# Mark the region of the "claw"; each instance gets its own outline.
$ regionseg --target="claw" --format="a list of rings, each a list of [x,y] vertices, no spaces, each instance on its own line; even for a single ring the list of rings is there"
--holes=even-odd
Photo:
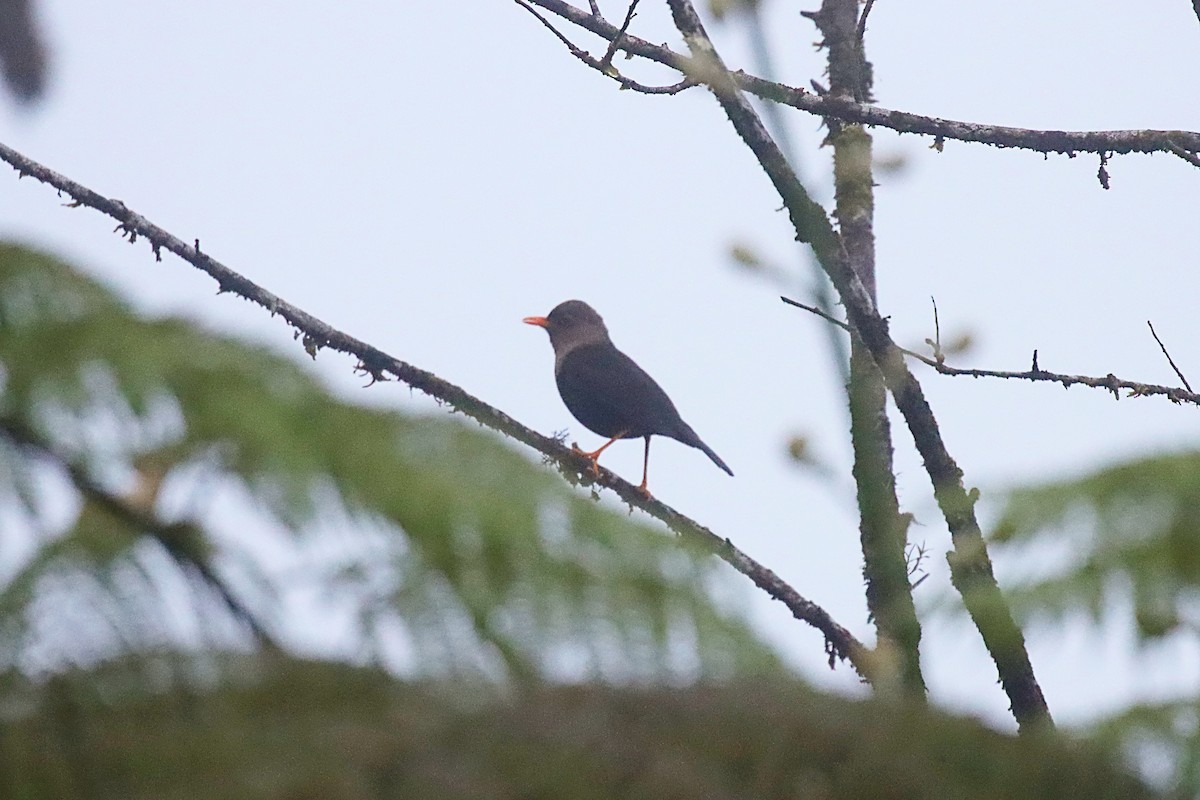
[[[599,451],[591,452],[587,452],[578,447],[574,442],[570,447],[574,453],[588,459],[590,463],[590,470],[596,478],[600,477],[600,472],[598,462]]]

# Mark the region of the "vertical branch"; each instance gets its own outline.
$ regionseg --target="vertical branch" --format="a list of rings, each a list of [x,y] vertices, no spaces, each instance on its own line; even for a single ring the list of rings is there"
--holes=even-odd
[[[690,0],[668,0],[672,15],[694,58],[687,70],[711,89],[738,135],[751,150],[783,201],[799,241],[809,243],[845,305],[850,323],[874,358],[908,427],[933,486],[935,498],[951,532],[954,549],[948,557],[952,578],[997,668],[1000,682],[1011,703],[1012,712],[1023,732],[1054,725],[1030,661],[1021,630],[1017,626],[995,580],[982,533],[974,513],[975,494],[964,489],[961,470],[947,450],[935,418],[918,381],[908,369],[902,352],[890,336],[887,320],[880,315],[873,300],[854,270],[824,209],[811,198],[718,55]]]
[[[887,414],[887,386],[874,358],[858,335],[852,335],[848,393],[854,461],[853,470],[860,513],[860,536],[868,608],[874,622],[881,650],[895,652],[895,682],[905,696],[924,700],[926,690],[921,672],[919,646],[922,631],[914,607],[905,554],[909,516],[901,514],[896,493],[891,432]],[[872,139],[862,125],[827,120],[834,154],[835,210],[846,258],[873,302],[877,302],[873,208]],[[823,35],[829,66],[830,94],[861,102],[869,101],[872,79],[857,32],[858,0],[824,0],[819,11],[810,15]]]

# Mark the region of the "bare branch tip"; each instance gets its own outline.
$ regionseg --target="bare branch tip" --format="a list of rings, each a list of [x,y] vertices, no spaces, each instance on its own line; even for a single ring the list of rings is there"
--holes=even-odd
[[[616,35],[612,39],[604,55],[600,60],[599,65],[602,71],[606,72],[610,68],[613,57],[619,48],[624,37],[633,19],[636,15],[636,10],[639,0],[632,0],[629,6],[624,20]]]
[[[856,34],[856,38],[858,43],[861,48],[864,39],[867,21],[869,15],[876,0],[866,0],[865,4],[857,25]]]
[[[1161,339],[1156,332],[1151,322],[1148,319],[1147,323],[1154,338],[1175,373],[1189,393],[1193,392],[1192,388],[1184,375],[1174,361]]]

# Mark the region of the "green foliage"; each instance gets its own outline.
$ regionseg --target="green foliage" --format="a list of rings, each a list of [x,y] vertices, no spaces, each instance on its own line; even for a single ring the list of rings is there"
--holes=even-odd
[[[59,676],[43,687],[9,684],[2,693],[9,707],[22,709],[0,721],[0,794],[7,798],[119,798],[123,800],[234,797],[352,800],[387,798],[521,800],[664,800],[905,799],[968,800],[1137,800],[1156,796],[1127,775],[1106,752],[1052,736],[1005,737],[972,721],[939,715],[922,706],[832,698],[781,680],[631,690],[593,685],[533,689],[500,702],[460,686],[399,682],[376,670],[282,659],[209,659],[197,663],[166,659]]]
[[[239,596],[259,620],[278,616],[277,591],[301,579],[335,603],[353,602],[363,647],[400,638],[411,652],[414,674],[529,678],[550,674],[564,661],[587,664],[595,677],[715,676],[776,667],[775,658],[738,617],[708,598],[721,577],[716,560],[688,550],[674,537],[586,499],[494,435],[458,419],[370,409],[339,400],[290,359],[179,318],[146,318],[69,264],[22,247],[0,243],[0,504],[39,531],[29,556],[7,567],[0,595],[0,664],[37,667],[178,641],[180,597],[191,604],[192,622],[212,642],[239,634],[227,613],[213,614]],[[243,547],[274,525],[298,534],[290,546],[315,555],[301,575],[280,575]],[[65,529],[49,520],[67,515]]]
[[[993,538],[997,543],[1068,547],[1072,556],[1062,570],[1007,591],[1020,613],[1058,615],[1073,611],[1085,611],[1096,619],[1118,606],[1116,602],[1131,595],[1138,632],[1145,638],[1163,637],[1185,625],[1189,608],[1194,606],[1200,583],[1200,453],[1189,452],[1149,458],[1100,470],[1081,478],[1018,489],[1010,494]]]
[[[1066,615],[1084,613],[1097,622],[1127,622],[1146,643],[1171,635],[1196,636],[1197,598],[1200,594],[1200,452],[1183,452],[1156,456],[1108,467],[1079,478],[1021,488],[1010,493],[992,540],[1002,548],[1022,550],[1024,563],[1037,563],[1040,573],[1004,590],[1015,612],[1025,619],[1061,622]],[[1159,780],[1169,781],[1190,796],[1200,796],[1200,705],[1194,696],[1176,701],[1136,705],[1091,726],[1102,741],[1118,744]]]
[[[1156,782],[1179,787],[1181,795],[1192,797],[1200,796],[1200,700],[1193,698],[1135,705],[1091,727],[1089,733],[1094,741],[1113,752],[1120,749],[1146,762],[1154,770]]]

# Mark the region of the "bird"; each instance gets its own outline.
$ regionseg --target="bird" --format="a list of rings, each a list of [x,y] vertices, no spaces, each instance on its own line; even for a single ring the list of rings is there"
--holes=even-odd
[[[560,395],[571,414],[589,430],[609,440],[595,451],[585,452],[573,444],[574,451],[590,460],[593,472],[599,474],[598,460],[601,453],[619,439],[644,438],[645,444],[642,482],[638,488],[640,494],[650,497],[647,487],[650,440],[653,435],[666,436],[702,451],[721,469],[732,476],[733,472],[681,417],[674,404],[659,384],[636,363],[614,345],[602,317],[588,304],[577,299],[559,303],[547,316],[526,316],[522,322],[546,329],[555,355],[554,373]]]

